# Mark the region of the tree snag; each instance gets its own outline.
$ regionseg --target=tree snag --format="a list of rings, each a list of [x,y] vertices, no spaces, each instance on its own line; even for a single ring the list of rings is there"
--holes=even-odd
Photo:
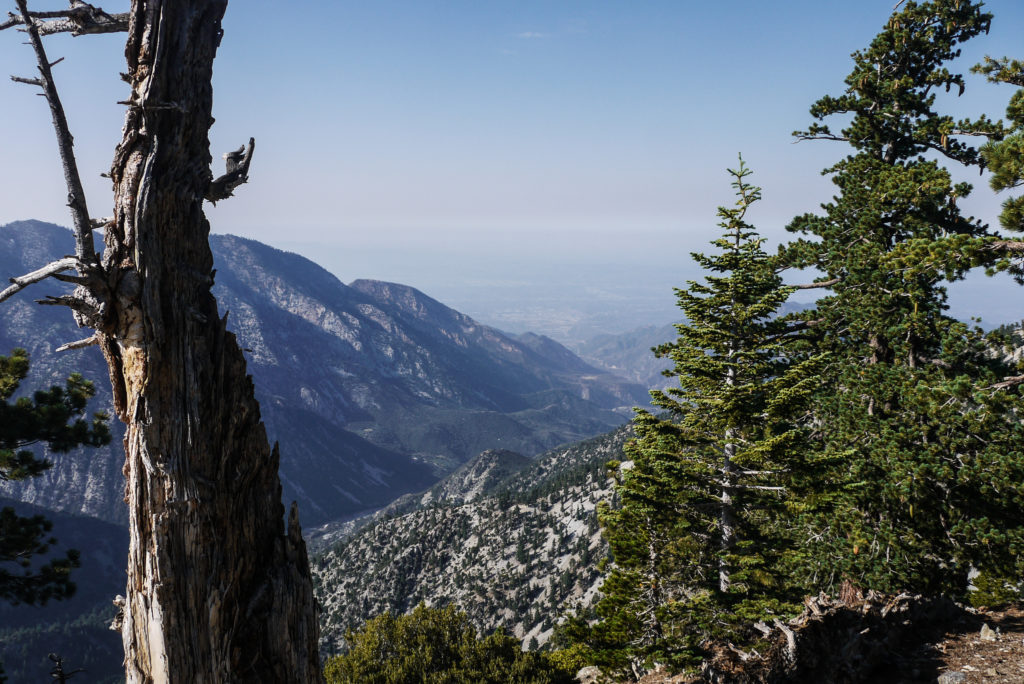
[[[212,122],[212,68],[227,0],[133,0],[128,16],[113,15],[76,0],[68,11],[30,13],[24,0],[17,0],[20,13],[0,26],[25,25],[40,65],[40,78],[19,80],[42,87],[52,111],[66,173],[78,253],[14,280],[0,299],[49,276],[77,284],[75,293],[41,301],[71,307],[79,324],[95,329],[95,335],[71,346],[98,343],[107,361],[118,415],[126,423],[125,499],[129,506],[130,538],[127,591],[120,622],[128,682],[320,682],[317,609],[295,504],[285,529],[276,447],[270,448],[243,356],[212,295],[213,271],[203,199],[222,199],[246,180],[253,147],[229,160],[228,173],[213,182],[208,134]],[[101,262],[92,253],[92,227],[79,186],[71,141],[39,34],[62,31],[96,33],[102,30],[128,30],[126,79],[132,87],[123,132],[111,169],[114,192],[114,218],[104,221],[106,249]],[[60,275],[74,267],[78,276]]]

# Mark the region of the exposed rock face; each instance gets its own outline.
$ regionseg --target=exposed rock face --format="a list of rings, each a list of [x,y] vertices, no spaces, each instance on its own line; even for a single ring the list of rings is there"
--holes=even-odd
[[[381,612],[407,612],[422,600],[431,605],[457,604],[481,630],[502,627],[525,642],[544,643],[561,616],[593,604],[603,578],[596,565],[608,552],[596,520],[596,504],[612,496],[605,465],[609,460],[622,459],[622,447],[629,434],[627,427],[604,436],[549,452],[496,485],[481,486],[481,478],[469,475],[503,458],[502,454],[486,453],[424,495],[408,497],[377,520],[311,562],[322,612],[323,653],[338,649],[345,629],[355,627]]]
[[[285,501],[299,500],[304,525],[308,527],[383,506],[405,492],[420,491],[463,462],[486,449],[509,449],[528,455],[605,431],[626,420],[621,408],[645,401],[646,390],[589,366],[547,338],[518,339],[482,325],[407,286],[359,280],[350,287],[307,259],[240,238],[214,235],[210,237],[217,271],[213,292],[246,354],[270,440],[281,444],[281,476]],[[112,409],[106,366],[96,348],[54,354],[60,344],[85,336],[64,312],[33,304],[32,299],[56,292],[57,284],[47,282],[17,296],[0,308],[0,354],[16,346],[28,347],[33,359],[32,374],[23,385],[26,389],[58,382],[75,369],[97,382],[96,408]],[[53,509],[81,513],[124,524],[121,434],[116,434],[110,448],[54,457],[55,467],[42,478],[15,485],[0,483],[0,493]],[[26,220],[0,227],[0,275],[22,273],[72,250],[71,233],[54,225]]]

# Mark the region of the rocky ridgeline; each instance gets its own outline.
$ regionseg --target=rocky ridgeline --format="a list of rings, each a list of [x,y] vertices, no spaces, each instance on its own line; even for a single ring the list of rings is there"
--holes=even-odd
[[[312,561],[318,598],[323,608],[322,629],[325,653],[336,652],[343,643],[344,632],[383,612],[405,613],[422,601],[433,606],[456,604],[482,630],[504,629],[529,645],[545,643],[559,617],[592,605],[603,577],[597,566],[608,553],[596,519],[596,504],[613,496],[604,464],[621,458],[627,427],[604,436],[546,453],[503,481],[481,486],[481,480],[492,480],[493,470],[485,465],[510,461],[487,453],[428,494],[407,498],[403,514],[383,516]]]
[[[531,456],[560,444],[603,433],[627,420],[628,408],[647,398],[642,387],[590,366],[553,341],[536,336],[515,337],[481,324],[408,286],[365,280],[346,285],[310,260],[243,238],[215,235],[210,237],[216,268],[214,294],[246,353],[269,438],[281,444],[281,475],[284,499],[299,501],[302,523],[310,527],[385,506],[403,493],[421,491],[485,449],[507,449]],[[75,369],[97,382],[96,408],[111,408],[106,366],[96,347],[56,354],[59,345],[84,337],[66,311],[36,305],[32,300],[57,292],[62,285],[48,281],[17,295],[0,307],[0,355],[19,345],[29,349],[34,364],[25,389],[57,382]],[[0,483],[0,494],[50,508],[124,524],[121,434],[106,449],[54,457],[55,467],[43,477],[24,483]],[[20,275],[72,251],[71,232],[57,226],[28,220],[0,227],[0,276]]]

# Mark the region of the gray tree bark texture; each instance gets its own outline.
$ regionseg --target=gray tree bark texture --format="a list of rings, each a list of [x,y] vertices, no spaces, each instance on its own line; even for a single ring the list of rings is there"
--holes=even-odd
[[[114,389],[116,410],[127,426],[125,475],[131,534],[127,590],[121,625],[128,683],[320,682],[317,612],[306,553],[294,504],[285,530],[276,448],[270,449],[243,355],[219,314],[211,289],[214,274],[203,201],[212,179],[208,132],[212,124],[212,68],[227,0],[133,0],[128,20],[127,75],[132,90],[122,136],[111,170],[115,192],[115,216],[104,232],[107,246],[103,261],[109,292],[96,326]]]

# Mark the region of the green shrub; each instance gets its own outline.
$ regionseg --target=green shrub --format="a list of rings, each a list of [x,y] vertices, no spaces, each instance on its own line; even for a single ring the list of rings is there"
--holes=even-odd
[[[390,614],[383,614],[371,620],[360,630],[345,633],[349,649],[345,654],[329,659],[325,668],[326,684],[572,684],[575,680],[572,673],[555,663],[544,653],[522,651],[518,640],[500,631],[480,639],[465,614],[450,606],[436,610],[420,604],[411,614],[397,617]]]

